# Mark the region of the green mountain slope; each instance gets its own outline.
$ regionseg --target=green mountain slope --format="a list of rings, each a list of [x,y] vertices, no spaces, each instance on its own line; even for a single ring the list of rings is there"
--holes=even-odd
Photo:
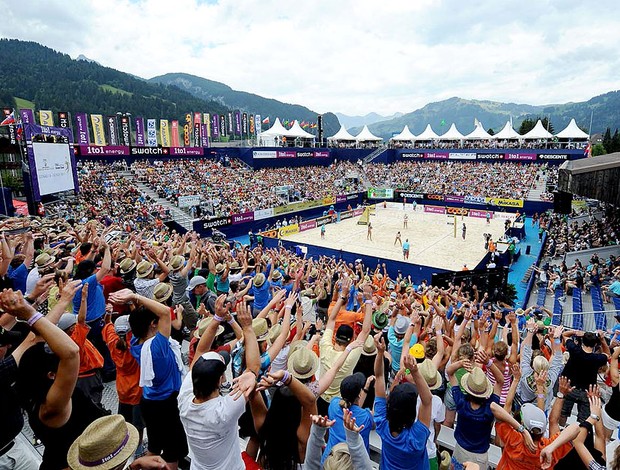
[[[171,73],[151,78],[148,82],[175,86],[190,93],[198,98],[216,101],[229,108],[236,109],[246,112],[260,113],[262,117],[269,117],[272,124],[277,116],[282,120],[294,120],[312,122],[317,122],[317,113],[303,106],[285,103],[272,99],[246,92],[234,90],[230,87],[222,83],[184,73]],[[325,113],[323,117],[325,136],[334,135],[340,128],[338,119],[333,113]]]

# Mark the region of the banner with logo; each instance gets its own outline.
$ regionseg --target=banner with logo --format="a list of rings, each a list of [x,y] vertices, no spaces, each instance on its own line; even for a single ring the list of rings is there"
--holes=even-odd
[[[253,159],[273,159],[277,158],[277,154],[276,151],[260,151],[254,150],[253,153]]]
[[[108,145],[113,146],[118,146],[119,144],[118,137],[116,116],[106,116],[104,121],[105,129],[106,136]]]
[[[27,109],[25,108],[20,110],[20,115],[22,124],[33,124],[37,123],[35,122],[34,111],[31,109]]]
[[[476,153],[464,152],[451,152],[448,154],[448,158],[454,160],[475,160],[476,158]]]
[[[69,128],[70,126],[69,112],[64,112],[60,111],[62,112],[58,112],[58,117],[59,127],[62,128]]]
[[[75,114],[77,133],[77,145],[90,145],[89,132],[88,119],[86,113],[77,113]]]
[[[345,220],[353,217],[353,212],[352,210],[350,211],[344,211],[339,214],[339,219],[341,220]]]
[[[262,125],[261,116],[260,114],[256,114],[255,117],[255,121],[256,135],[260,134],[262,131]]]
[[[131,128],[131,124],[129,116],[121,116],[120,127],[120,141],[123,145],[129,147],[132,143]]]
[[[466,208],[446,207],[446,214],[467,216],[469,210]]]
[[[536,159],[536,154],[528,153],[506,153],[505,156],[505,160],[514,161],[535,161]]]
[[[420,199],[424,199],[424,195],[423,193],[419,193],[404,191],[396,191],[396,198],[399,199],[405,199],[409,200]]]
[[[137,117],[134,122],[135,126],[136,138],[136,145],[141,147],[145,146],[145,133],[144,122],[143,118],[139,117]]]
[[[493,218],[493,212],[480,210],[470,209],[469,212],[469,217],[480,218],[486,218],[488,213],[489,214],[489,218]]]
[[[406,159],[411,159],[424,158],[425,154],[421,152],[404,152],[400,154],[401,158]]]
[[[232,136],[235,132],[233,118],[234,120],[233,115],[232,111],[228,113],[227,131],[227,135]]]
[[[251,114],[249,116],[249,134],[250,136],[254,136],[255,134],[255,125],[254,116],[255,115]]]
[[[209,219],[205,221],[201,221],[199,222],[203,229],[215,228],[220,227],[226,226],[231,224],[231,220],[230,217],[221,217],[219,218]]]
[[[254,212],[253,211],[240,214],[234,214],[231,216],[232,222],[233,225],[243,223],[250,222],[254,221]]]
[[[171,146],[170,135],[169,124],[168,120],[162,119],[160,119],[160,135],[161,143],[163,147],[169,147]]]
[[[490,205],[498,206],[503,207],[508,207],[523,208],[523,200],[519,199],[498,198],[486,197],[486,203]]]
[[[541,153],[543,154],[538,154],[538,159],[541,160],[545,161],[552,160],[560,160],[562,161],[570,159],[568,154],[557,154]]]
[[[392,199],[394,196],[394,190],[390,188],[369,188],[366,196],[370,199]]]
[[[441,214],[445,214],[446,208],[443,206],[439,206],[425,205],[424,208],[424,212],[431,213]]]
[[[39,112],[39,116],[40,124],[43,126],[48,126],[53,127],[54,123],[53,114],[51,110],[40,110]]]
[[[200,195],[189,195],[185,196],[179,196],[178,199],[178,207],[180,208],[184,208],[196,206],[200,205],[201,199]]]
[[[208,147],[209,145],[209,140],[207,130],[207,124],[202,124],[200,125],[201,129],[200,131],[201,133],[201,146],[204,147]]]
[[[234,130],[234,134],[237,135],[241,135],[241,116],[240,111],[235,111],[234,116],[235,123]]]
[[[358,208],[353,210],[353,216],[358,216],[363,214],[364,208]]]
[[[332,222],[333,218],[331,215],[327,215],[329,216],[323,216],[316,219],[316,226],[319,227],[328,224]]]
[[[283,227],[282,226],[279,230],[279,237],[283,237],[297,233],[299,233],[299,228],[298,224],[293,224]]]
[[[303,222],[302,221],[299,225],[299,231],[301,232],[312,229],[316,228],[316,221],[315,219]]]
[[[486,204],[486,198],[483,196],[465,196],[464,198],[464,202],[470,204],[482,205]]]
[[[295,151],[277,151],[276,154],[277,158],[296,158],[297,155]]]
[[[504,158],[504,154],[502,153],[477,153],[476,155],[477,159],[498,160],[503,160]]]
[[[192,128],[191,123],[192,125],[192,116],[190,113],[186,113],[185,118],[185,122],[183,126],[183,144],[185,147],[189,147],[191,143],[191,138]]]
[[[248,135],[248,115],[245,111],[242,115],[242,135]]]
[[[424,158],[429,159],[448,159],[449,157],[449,153],[447,152],[426,152]]]
[[[214,138],[218,138],[219,136],[219,118],[217,114],[213,114],[212,119],[212,137]]]
[[[220,114],[220,132],[221,136],[227,136],[231,134],[232,127],[232,123],[231,116],[232,118],[232,113],[228,113],[229,121],[229,126],[227,129],[226,122],[226,115],[222,114],[221,116]]]
[[[202,113],[198,112],[194,114],[193,137],[193,141],[194,147],[201,147],[202,145],[201,129],[202,121]]]
[[[464,201],[464,196],[456,195],[445,195],[444,198],[445,201],[449,203],[463,203]]]
[[[79,145],[77,148],[81,156],[119,156],[126,155],[130,153],[130,148],[126,146],[111,146]]]
[[[147,146],[152,147],[156,147],[157,145],[157,132],[156,119],[147,119]]]
[[[435,194],[426,194],[426,199],[433,200],[442,201],[444,200],[444,196],[443,195]]]
[[[98,114],[90,114],[93,131],[93,141],[94,145],[101,146],[105,146],[106,144],[105,133],[102,115]]]
[[[171,125],[171,147],[180,147],[179,125],[179,121],[177,120],[172,120]]]
[[[269,208],[267,209],[255,210],[254,213],[254,220],[260,220],[272,217],[274,214],[273,208]]]
[[[203,123],[206,125],[206,134],[209,139],[211,136],[211,120],[210,115],[209,113],[205,113],[203,117],[204,119]]]

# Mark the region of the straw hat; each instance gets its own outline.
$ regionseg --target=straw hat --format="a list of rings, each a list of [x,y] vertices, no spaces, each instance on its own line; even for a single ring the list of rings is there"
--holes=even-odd
[[[148,261],[144,260],[137,265],[137,278],[144,278],[146,277],[153,271],[154,267],[152,263]]]
[[[262,273],[258,273],[253,279],[253,285],[258,288],[259,288],[264,284],[265,280],[265,275]]]
[[[67,460],[69,467],[74,470],[105,470],[117,467],[130,458],[138,447],[139,439],[139,433],[133,425],[125,422],[124,418],[117,414],[102,417],[92,422],[73,443],[68,451]]]
[[[290,343],[289,348],[289,358],[291,354],[299,349],[302,349],[307,347],[308,343],[306,340],[295,340]]]
[[[198,322],[196,330],[194,330],[194,337],[198,339],[202,336],[213,319],[214,318],[210,316],[203,319]],[[219,324],[216,332],[216,336],[218,336],[224,332],[224,327]]]
[[[47,267],[54,263],[56,260],[55,256],[53,256],[48,253],[44,253],[46,252],[40,254],[40,255],[36,257],[35,262],[37,269],[42,269]]]
[[[135,260],[130,258],[124,258],[119,265],[120,271],[123,275],[127,274],[133,270],[136,266],[137,264]]]
[[[218,263],[215,268],[216,274],[220,274],[224,272],[225,268],[225,265],[222,263]]]
[[[438,371],[434,364],[430,360],[426,360],[417,366],[420,373],[426,382],[430,390],[435,390],[441,387],[442,383],[442,379],[441,375]]]
[[[328,456],[325,460],[323,466],[323,470],[355,470],[348,446],[346,442],[342,442],[332,447]]]
[[[183,256],[179,255],[175,255],[171,260],[170,265],[171,270],[174,271],[181,269],[184,265],[185,263],[185,259]]]
[[[172,295],[173,289],[172,285],[168,283],[160,283],[155,286],[153,293],[153,299],[160,303],[164,303]]]
[[[367,356],[374,356],[377,352],[375,343],[373,337],[369,335],[366,339],[364,344],[362,350],[361,354]]]
[[[493,390],[493,386],[482,369],[478,367],[474,367],[471,372],[465,373],[461,379],[460,386],[470,395],[481,398],[488,398],[491,394]]]
[[[268,338],[269,343],[271,344],[276,341],[276,340],[279,336],[282,330],[282,326],[278,323],[271,327],[269,331]]]
[[[311,351],[306,348],[297,349],[294,353],[290,354],[287,363],[287,368],[290,374],[299,379],[304,379],[312,377],[316,372],[319,366],[319,359],[314,352]]]
[[[265,318],[255,318],[252,322],[252,327],[256,336],[258,342],[268,340],[269,330],[268,324]]]
[[[282,274],[279,270],[275,270],[272,275],[272,279],[275,280],[280,280],[278,279],[282,278]]]
[[[238,261],[234,261],[230,263],[229,269],[232,271],[242,270],[241,269],[241,268]]]

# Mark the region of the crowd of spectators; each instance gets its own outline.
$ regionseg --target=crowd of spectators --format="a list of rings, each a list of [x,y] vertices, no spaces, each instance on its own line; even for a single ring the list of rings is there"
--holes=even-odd
[[[373,186],[406,190],[419,193],[462,195],[526,199],[529,191],[537,179],[539,171],[554,172],[555,168],[544,165],[531,165],[505,162],[497,163],[467,162],[407,161],[388,164],[370,164],[364,166],[365,173]]]
[[[435,141],[390,141],[390,148],[404,149],[453,149],[457,148],[462,149],[557,149],[577,149],[584,150],[587,146],[587,141],[580,142],[564,141],[549,141],[545,139],[541,139],[522,141],[515,139],[508,139],[500,140],[496,139],[486,140],[482,139],[480,140],[448,141],[443,141],[439,140]]]
[[[391,278],[385,265],[367,266],[326,257],[308,258],[281,249],[266,249],[258,238],[251,245],[212,243],[193,233],[182,235],[154,226],[147,232],[109,239],[115,228],[93,220],[83,224],[51,219],[7,219],[0,224],[0,326],[0,403],[3,419],[0,435],[0,469],[37,468],[37,462],[16,437],[24,425],[23,409],[35,434],[45,447],[41,469],[125,469],[176,468],[189,454],[195,469],[334,469],[370,470],[370,434],[374,429],[381,442],[381,469],[487,468],[491,444],[503,447],[498,468],[557,469],[620,467],[616,443],[610,437],[620,424],[619,341],[603,332],[577,332],[549,326],[549,311],[535,306],[525,311],[489,299],[488,293],[463,284],[439,288],[401,274]],[[101,398],[103,383],[114,379],[119,401],[106,411]],[[453,428],[454,450],[451,456],[438,446],[442,425]],[[598,381],[606,382],[613,393],[601,396]],[[576,403],[578,422],[568,423]],[[179,345],[188,342],[188,356]]]

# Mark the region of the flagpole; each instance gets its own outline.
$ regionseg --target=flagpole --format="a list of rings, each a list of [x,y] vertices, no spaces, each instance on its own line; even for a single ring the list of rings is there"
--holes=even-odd
[[[589,140],[592,134],[591,131],[592,130],[593,114],[593,110],[591,110],[591,116],[589,130],[588,135],[589,133]]]

